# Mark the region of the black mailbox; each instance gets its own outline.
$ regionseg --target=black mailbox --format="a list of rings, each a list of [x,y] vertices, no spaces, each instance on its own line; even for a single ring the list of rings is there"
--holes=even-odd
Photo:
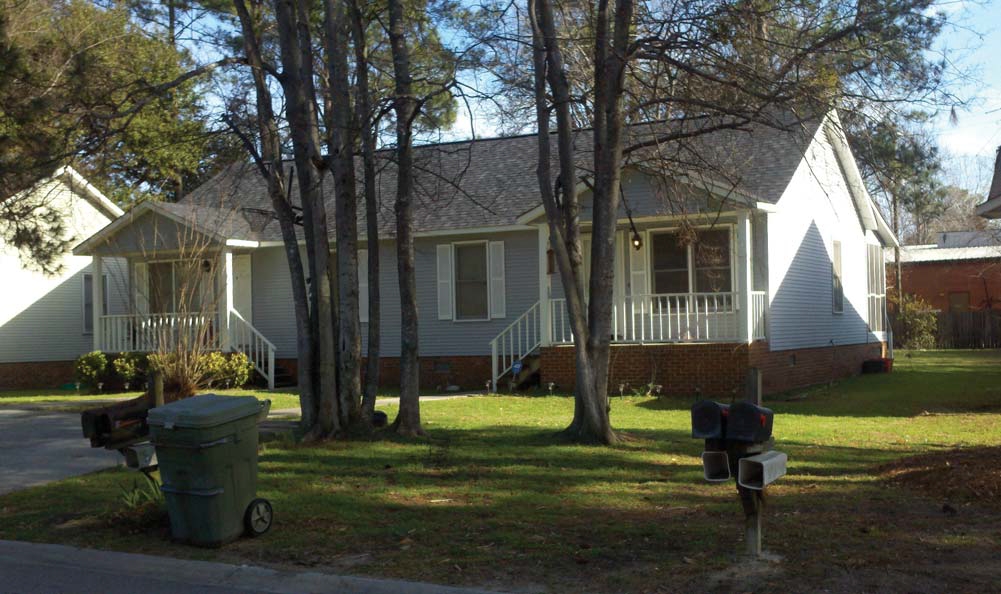
[[[726,429],[726,438],[730,440],[755,443],[765,442],[771,437],[773,426],[773,410],[746,402],[737,402],[730,407]]]
[[[724,439],[727,435],[727,417],[730,406],[709,400],[703,400],[695,403],[691,408],[692,426],[692,437],[699,439]]]

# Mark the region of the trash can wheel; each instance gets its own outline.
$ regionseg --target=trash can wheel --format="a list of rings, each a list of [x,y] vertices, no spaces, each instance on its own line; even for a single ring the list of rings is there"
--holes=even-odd
[[[269,501],[261,498],[256,498],[250,503],[246,511],[244,519],[245,528],[248,535],[254,537],[265,534],[270,529],[273,518],[273,512],[272,507]]]

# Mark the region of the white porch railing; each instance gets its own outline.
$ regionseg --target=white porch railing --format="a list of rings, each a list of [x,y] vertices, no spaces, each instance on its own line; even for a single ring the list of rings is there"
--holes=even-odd
[[[130,314],[99,316],[97,326],[99,350],[106,352],[145,352],[168,351],[187,345],[197,345],[207,350],[223,350],[227,345],[219,331],[220,326],[215,312],[205,313]],[[230,310],[230,334],[228,343],[228,350],[243,352],[262,376],[267,380],[269,389],[273,389],[275,381],[275,357],[276,347],[235,310]]]
[[[542,328],[541,317],[542,312],[540,302],[536,302],[524,313],[520,316],[491,341],[492,369],[492,391],[496,393],[498,380],[513,367],[515,363],[522,360],[534,351],[541,345],[542,339],[541,332]]]
[[[100,350],[107,352],[151,352],[159,350],[171,350],[185,344],[197,344],[214,351],[221,348],[220,338],[217,330],[216,313],[181,313],[154,314],[137,314],[100,316],[97,330],[100,334]]]
[[[739,314],[736,293],[688,293],[684,294],[653,294],[628,296],[613,305],[612,330],[612,341],[616,343],[673,342],[716,342],[740,340]],[[551,303],[552,339],[553,343],[571,343],[573,339],[565,299],[552,299]]]
[[[275,389],[275,359],[276,347],[237,311],[233,309],[230,313],[230,347],[245,354],[260,374],[267,380],[269,389]]]

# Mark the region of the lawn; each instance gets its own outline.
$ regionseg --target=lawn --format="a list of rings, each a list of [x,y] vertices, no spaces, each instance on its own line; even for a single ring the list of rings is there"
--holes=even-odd
[[[0,406],[27,408],[42,408],[67,412],[78,412],[102,404],[139,397],[143,392],[109,393],[89,393],[55,389],[46,391],[28,390],[0,391]],[[299,408],[299,399],[296,393],[281,389],[269,392],[250,389],[234,389],[214,390],[209,391],[219,394],[235,396],[253,395],[259,398],[272,399],[272,410]]]
[[[698,458],[703,444],[689,437],[689,398],[612,398],[612,420],[627,439],[613,448],[562,444],[554,434],[569,421],[573,401],[564,397],[484,397],[428,402],[421,406],[430,440],[373,439],[308,447],[271,442],[262,449],[260,494],[273,502],[277,514],[272,532],[260,539],[239,541],[216,551],[172,545],[162,524],[141,522],[122,512],[121,493],[136,477],[125,470],[108,471],[0,497],[0,538],[72,543],[83,546],[490,587],[521,592],[855,591],[993,591],[1001,581],[1001,502],[996,491],[950,488],[940,493],[908,480],[911,475],[947,479],[954,468],[943,462],[958,449],[1001,446],[1001,351],[899,353],[893,374],[859,377],[827,387],[780,396],[765,403],[775,409],[777,447],[789,454],[789,474],[769,490],[764,547],[782,561],[753,564],[739,559],[743,520],[733,486],[704,484]],[[900,459],[923,455],[921,467],[900,466]],[[999,472],[991,458],[982,461],[983,473]]]

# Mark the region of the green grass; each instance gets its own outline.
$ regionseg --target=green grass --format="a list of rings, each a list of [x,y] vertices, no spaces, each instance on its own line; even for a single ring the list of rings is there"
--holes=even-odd
[[[104,393],[92,394],[61,390],[16,390],[12,391],[0,391],[0,406],[21,407],[42,407],[69,412],[75,412],[104,403],[108,403],[139,397],[143,392]],[[277,390],[273,391],[249,389],[232,389],[220,390],[212,389],[212,393],[234,396],[254,396],[260,399],[272,399],[272,410],[299,408],[299,399],[297,394],[287,390]]]
[[[963,447],[997,445],[1001,440],[1001,352],[899,353],[893,374],[857,377],[832,386],[779,396],[765,403],[775,409],[777,447],[789,454],[789,474],[769,490],[765,547],[786,559],[779,569],[756,573],[750,584],[725,572],[741,546],[742,518],[733,486],[705,484],[698,459],[703,444],[689,437],[689,398],[612,398],[612,420],[627,439],[613,448],[563,444],[556,435],[572,415],[572,401],[564,397],[481,397],[423,403],[422,412],[429,441],[383,437],[311,447],[271,442],[262,450],[259,494],[273,501],[277,516],[271,533],[260,539],[239,541],[214,552],[171,544],[163,528],[140,529],[112,518],[134,476],[125,470],[102,472],[0,497],[0,538],[63,542],[85,546],[242,562],[317,567],[326,570],[533,591],[657,592],[706,590],[710,581],[724,591],[885,590],[913,578],[935,590],[989,590],[1001,574],[1001,511],[978,502],[953,502],[962,510],[955,518],[940,512],[942,502],[907,490],[881,476],[879,466],[907,455]]]

